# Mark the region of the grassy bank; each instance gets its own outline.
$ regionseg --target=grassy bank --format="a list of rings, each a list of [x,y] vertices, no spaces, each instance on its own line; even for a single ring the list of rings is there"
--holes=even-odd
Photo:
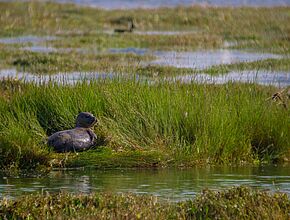
[[[1,168],[33,168],[39,165],[69,166],[90,165],[99,167],[142,166],[153,166],[180,165],[189,166],[206,163],[215,164],[269,162],[276,162],[283,159],[289,149],[290,144],[289,129],[289,114],[288,101],[285,96],[285,106],[267,99],[277,90],[271,87],[263,87],[255,85],[231,84],[217,86],[205,85],[156,84],[152,85],[127,81],[103,81],[80,83],[74,87],[66,86],[21,84],[13,82],[2,82],[1,86],[0,107],[0,132]],[[88,111],[96,115],[100,122],[95,131],[98,137],[99,147],[95,150],[77,154],[71,154],[60,156],[51,152],[45,144],[47,136],[60,130],[73,128],[76,115],[81,111]]]
[[[19,198],[14,201],[9,201],[4,199],[0,200],[0,218],[3,219],[96,219],[289,219],[290,203],[286,194],[276,194],[272,195],[267,193],[242,187],[239,187],[220,192],[208,191],[204,191],[194,199],[182,202],[174,203],[163,201],[153,196],[146,195],[142,196],[127,194],[109,194],[73,195],[64,193],[49,195],[36,195],[26,196]]]

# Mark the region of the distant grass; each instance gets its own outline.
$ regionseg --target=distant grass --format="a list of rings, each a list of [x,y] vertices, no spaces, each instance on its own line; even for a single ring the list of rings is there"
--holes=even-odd
[[[91,72],[96,71],[104,72],[131,73],[152,77],[195,73],[193,69],[181,69],[170,67],[151,66],[147,67],[141,66],[143,62],[154,58],[150,56],[140,56],[133,54],[107,54],[103,52],[110,48],[126,48],[130,47],[143,48],[149,48],[155,50],[189,51],[203,49],[223,48],[225,42],[234,43],[228,48],[254,50],[260,52],[268,52],[289,55],[290,51],[289,37],[290,23],[290,7],[258,8],[242,7],[238,8],[192,7],[162,8],[152,9],[112,10],[110,11],[87,7],[82,7],[71,4],[59,4],[50,2],[33,1],[29,2],[0,2],[0,8],[3,13],[0,19],[0,36],[5,37],[32,35],[40,36],[46,35],[59,37],[55,40],[39,43],[41,45],[55,47],[61,49],[65,48],[71,50],[70,52],[59,52],[44,54],[19,50],[21,46],[28,46],[33,43],[10,45],[0,44],[0,68],[15,67],[19,70],[39,74],[51,74],[61,72],[87,71]],[[281,70],[289,71],[289,57],[279,60],[270,59],[263,61],[216,66],[205,71],[210,74],[220,74],[235,70],[263,69],[277,71]],[[121,21],[129,18],[133,18],[138,31],[162,30],[169,31],[192,31],[186,34],[178,35],[141,35],[132,33],[118,34],[113,33],[113,29],[127,24]],[[111,34],[103,31],[111,31]]]
[[[287,57],[279,59],[269,59],[257,61],[218,65],[207,68],[209,69],[202,70],[186,68],[180,68],[167,66],[151,65],[142,64],[154,60],[154,56],[148,55],[137,55],[133,53],[119,53],[94,52],[89,50],[86,52],[82,52],[72,49],[71,52],[59,52],[41,53],[12,49],[3,45],[0,56],[0,68],[16,68],[17,70],[36,74],[48,74],[76,72],[94,72],[115,73],[136,74],[149,77],[160,78],[168,76],[172,76],[199,73],[205,73],[213,75],[220,74],[225,74],[231,71],[258,70],[273,71],[290,71],[290,59]]]
[[[3,68],[16,68],[17,70],[31,73],[36,74],[52,74],[62,72],[77,72],[75,71],[84,72],[94,72],[96,71],[109,73],[112,72],[123,73],[121,72],[131,73],[135,71],[141,61],[151,60],[153,58],[150,56],[141,56],[133,54],[117,54],[91,53],[89,51],[84,53],[73,50],[69,52],[62,52],[41,53],[19,50],[12,50],[6,47],[4,47],[0,56],[1,60],[0,61],[0,66]]]
[[[60,164],[66,166],[88,165],[109,167],[142,166],[175,165],[182,164],[188,166],[207,163],[216,164],[268,162],[278,162],[288,153],[290,144],[289,129],[289,109],[275,103],[270,100],[265,100],[278,90],[270,87],[262,87],[255,85],[229,84],[217,86],[207,85],[156,84],[152,85],[127,81],[110,81],[102,80],[89,83],[80,83],[74,87],[50,85],[37,86],[31,84],[23,85],[18,89],[13,89],[15,84],[6,84],[5,96],[0,97],[0,140],[1,158],[0,167],[4,168],[12,166],[22,168],[48,164],[54,157],[57,165],[59,158],[57,154],[50,153],[45,143],[47,136],[57,131],[72,128],[77,114],[82,111],[90,111],[98,117],[100,125],[94,129],[99,138],[99,145],[107,146],[104,150],[88,152],[71,157]]]
[[[33,34],[34,35],[58,35],[66,37],[65,42],[59,40],[56,45],[72,47],[92,47],[96,48],[125,47],[147,47],[160,49],[189,50],[201,48],[214,48],[221,47],[225,41],[235,41],[239,45],[235,47],[251,48],[255,48],[259,50],[285,54],[289,52],[289,7],[259,8],[242,7],[240,8],[226,8],[204,7],[195,6],[191,7],[164,8],[156,9],[113,10],[109,11],[86,7],[80,7],[70,4],[60,4],[48,2],[34,2],[12,2],[14,3],[0,2],[0,8],[3,12],[0,20],[0,36],[13,36]],[[193,33],[183,35],[167,36],[149,36],[130,34],[119,34],[109,35],[99,34],[103,30],[112,30],[120,25],[117,21],[125,17],[129,17],[133,18],[138,30],[186,30],[193,31]]]
[[[18,198],[15,201],[3,199],[0,200],[0,218],[3,219],[96,219],[254,219],[289,219],[290,205],[289,199],[286,194],[276,194],[272,195],[266,192],[256,190],[244,187],[237,187],[224,191],[217,192],[205,190],[195,198],[189,200],[176,203],[171,203],[167,201],[163,201],[154,196],[146,195],[120,194],[98,193],[87,195],[74,195],[65,193],[40,195],[29,195]]]
[[[283,58],[281,59],[269,59],[258,61],[244,63],[244,62],[233,64],[223,65],[219,65],[208,68],[209,69],[199,71],[199,72],[211,74],[213,75],[218,74],[223,74],[228,73],[231,71],[237,71],[252,70],[273,71],[271,72],[280,71],[285,71],[289,72],[290,70],[290,58]]]

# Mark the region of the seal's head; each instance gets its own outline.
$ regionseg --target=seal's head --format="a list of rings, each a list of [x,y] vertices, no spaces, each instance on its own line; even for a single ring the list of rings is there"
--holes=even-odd
[[[76,123],[76,127],[80,127],[87,128],[93,127],[97,122],[97,121],[96,117],[92,114],[88,112],[82,112],[77,116]]]

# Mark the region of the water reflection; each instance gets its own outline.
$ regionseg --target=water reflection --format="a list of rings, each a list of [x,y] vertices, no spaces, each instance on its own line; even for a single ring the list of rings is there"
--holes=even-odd
[[[38,45],[41,41],[53,40],[57,38],[53,37],[21,36],[23,37],[9,38],[0,38],[0,43],[23,43],[28,42],[32,43],[32,46],[26,46],[19,49],[35,52],[44,53],[49,53],[53,52],[57,53],[66,53],[75,52],[85,54],[124,54],[129,53],[136,54],[141,56],[146,55],[150,55],[156,58],[152,61],[148,62],[144,62],[143,65],[151,65],[170,66],[178,68],[205,69],[214,66],[225,64],[229,64],[245,62],[251,62],[268,59],[280,59],[284,57],[284,56],[276,54],[252,52],[248,52],[239,50],[226,49],[212,50],[202,50],[190,52],[164,51],[153,51],[146,48],[136,48],[132,47],[126,48],[111,48],[104,51],[97,50],[92,48],[88,49],[84,48],[56,48],[49,46]],[[225,48],[228,47],[227,44],[231,44],[234,42],[225,42]]]
[[[95,170],[91,169],[64,171],[53,171],[47,177],[37,178],[4,178],[0,175],[0,197],[6,196],[13,197],[32,192],[55,192],[64,191],[78,193],[105,192],[130,192],[138,194],[151,194],[174,201],[191,198],[205,188],[214,189],[212,190],[225,189],[234,186],[246,185],[258,188],[284,192],[290,195],[290,178],[289,171],[290,166],[246,167],[211,167],[186,169],[134,170]]]
[[[4,70],[0,70],[0,80],[6,79],[10,79],[19,80],[25,82],[30,82],[40,84],[55,83],[61,85],[74,85],[79,82],[95,80],[135,80],[141,82],[154,83],[158,82],[171,83],[188,83],[211,84],[223,84],[231,82],[254,83],[264,85],[270,85],[275,86],[280,88],[290,86],[290,72],[269,72],[261,70],[253,71],[241,71],[231,72],[227,74],[219,75],[197,74],[183,75],[171,77],[166,77],[158,79],[153,80],[153,79],[137,75],[119,74],[112,73],[92,72],[80,72],[60,73],[52,75],[37,75],[29,73],[18,71],[15,69],[6,69]]]
[[[170,36],[183,35],[190,34],[198,32],[198,30],[194,30],[196,31],[134,31],[133,34],[144,35],[166,35]]]
[[[282,55],[267,53],[249,52],[238,50],[227,49],[211,50],[202,50],[190,52],[163,51],[151,51],[145,48],[112,48],[108,50],[108,53],[131,53],[139,55],[152,55],[156,57],[154,60],[143,64],[146,65],[151,65],[170,66],[178,68],[184,68],[197,69],[202,70],[214,66],[225,64],[229,64],[245,62],[251,62],[268,59],[280,59],[284,57]]]
[[[10,79],[22,81],[27,83],[31,82],[33,83],[40,84],[55,83],[61,85],[73,85],[79,82],[94,80],[107,79],[117,79],[122,77],[122,75],[117,75],[113,73],[91,72],[77,72],[61,73],[50,75],[37,75],[25,72],[19,71],[15,69],[3,69],[5,70],[0,70],[0,80],[6,79]]]
[[[238,50],[221,49],[219,50],[210,50],[191,52],[168,52],[160,51],[153,54],[158,58],[150,63],[152,65],[170,66],[180,68],[206,69],[212,66],[226,64],[238,63],[243,62],[250,62],[267,59],[280,59],[284,57],[276,54],[262,53],[256,53],[240,51]]]
[[[224,84],[230,82],[254,83],[265,85],[272,85],[278,87],[285,87],[290,86],[290,72],[269,72],[261,70],[257,70],[255,71],[234,71],[227,74],[216,75],[200,74],[183,75],[174,77],[166,77],[165,79],[166,81],[184,83],[189,83],[196,82],[204,84]]]
[[[0,43],[7,44],[17,44],[30,43],[34,44],[37,43],[41,43],[46,41],[50,41],[58,39],[57,37],[51,36],[35,36],[29,35],[27,36],[12,37],[6,38],[0,38]]]
[[[53,47],[39,46],[41,45],[37,46],[39,45],[34,45],[32,46],[23,47],[20,49],[30,51],[32,52],[43,53],[60,52],[60,50]]]

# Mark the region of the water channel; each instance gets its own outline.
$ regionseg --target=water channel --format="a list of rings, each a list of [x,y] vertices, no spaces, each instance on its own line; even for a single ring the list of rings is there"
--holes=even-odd
[[[43,177],[28,178],[22,177],[7,177],[0,173],[0,197],[14,198],[24,194],[54,192],[64,191],[74,193],[110,192],[117,193],[124,193],[129,192],[139,194],[148,194],[157,196],[163,199],[167,199],[171,201],[178,201],[192,198],[206,188],[214,190],[225,189],[235,186],[243,185],[266,190],[273,192],[277,191],[287,193],[290,197],[290,165],[280,166],[273,166],[251,167],[202,167],[183,169],[131,169],[109,170],[103,170],[89,169],[53,171],[47,176]]]

